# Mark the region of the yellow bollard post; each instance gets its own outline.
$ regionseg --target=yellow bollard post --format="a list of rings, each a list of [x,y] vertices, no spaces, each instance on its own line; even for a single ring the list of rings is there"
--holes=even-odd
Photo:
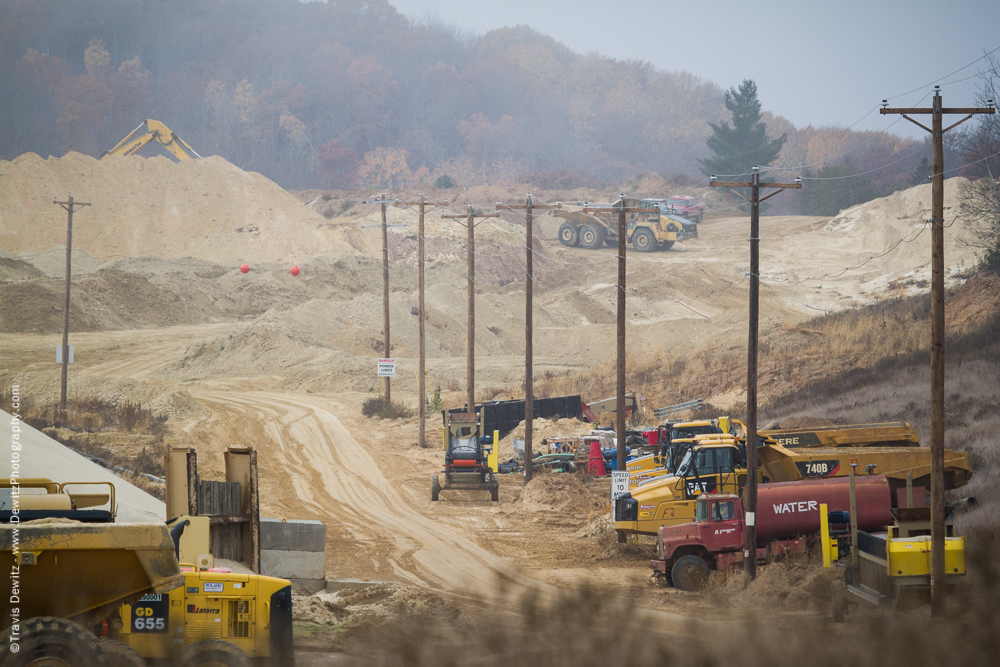
[[[493,434],[493,444],[492,449],[488,457],[488,465],[493,473],[498,473],[499,443],[499,431],[495,430]]]
[[[824,568],[831,568],[831,544],[829,528],[829,520],[827,506],[826,504],[820,504],[821,540],[823,563]]]

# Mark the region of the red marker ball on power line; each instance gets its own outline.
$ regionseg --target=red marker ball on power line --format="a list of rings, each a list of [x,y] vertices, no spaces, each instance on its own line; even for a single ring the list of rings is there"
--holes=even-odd
[[[245,274],[249,272],[250,268],[248,264],[242,264],[240,267],[240,271]]]
[[[290,270],[291,275],[294,276],[298,276],[300,272],[299,268],[297,265],[293,265]]]

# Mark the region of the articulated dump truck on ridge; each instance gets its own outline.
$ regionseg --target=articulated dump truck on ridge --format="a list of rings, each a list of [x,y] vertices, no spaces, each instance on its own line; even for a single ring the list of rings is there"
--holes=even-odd
[[[929,489],[930,449],[919,447],[919,439],[908,424],[896,423],[758,432],[758,483],[781,482],[842,477],[847,476],[852,460],[857,460],[859,471],[886,476],[890,487],[894,506],[898,506],[898,492],[906,487],[908,475],[914,486]],[[615,529],[622,541],[629,534],[656,535],[660,527],[689,522],[693,519],[697,495],[709,493],[741,494],[747,479],[745,438],[742,434],[717,432],[700,434],[673,442],[671,452],[659,462],[648,456],[630,461],[631,473],[642,480],[627,493],[615,500],[612,510]],[[958,488],[968,483],[972,472],[967,453],[945,450],[945,488]],[[719,423],[728,431],[737,431],[724,417]],[[777,444],[779,439],[789,445]]]

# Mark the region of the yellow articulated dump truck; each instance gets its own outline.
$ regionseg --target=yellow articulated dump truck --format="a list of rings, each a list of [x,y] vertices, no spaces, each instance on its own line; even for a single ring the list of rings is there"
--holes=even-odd
[[[717,441],[699,441],[700,436],[688,447],[676,469],[647,481],[614,501],[613,508],[614,527],[622,540],[626,534],[656,534],[659,527],[691,522],[697,495],[707,493],[741,493],[747,478],[744,441],[727,442],[721,438]],[[889,481],[895,506],[898,492],[906,486],[908,475],[915,486],[929,488],[930,449],[918,447],[845,446],[788,448],[765,439],[758,448],[759,483],[780,482],[847,476],[851,460],[857,460],[859,469],[868,473],[885,475]],[[945,450],[945,482],[948,489],[964,486],[972,475],[967,453]]]
[[[115,523],[114,485],[102,482],[108,493],[73,493],[82,483],[57,483],[47,479],[24,479],[0,482],[0,568],[11,580],[10,595],[0,599],[0,614],[6,620],[1,637],[0,667],[137,667],[162,658],[182,667],[273,665],[277,667],[293,667],[290,583],[286,580],[216,568],[210,555],[198,556],[197,563],[180,564],[177,558],[184,529],[200,522],[206,536],[209,517],[184,517],[168,525]]]

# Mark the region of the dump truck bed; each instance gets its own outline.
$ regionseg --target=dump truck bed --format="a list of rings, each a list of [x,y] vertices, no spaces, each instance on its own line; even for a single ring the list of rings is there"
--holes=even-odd
[[[90,524],[71,521],[42,519],[24,524],[0,525],[0,569],[12,577],[12,594],[0,600],[0,615],[11,619],[12,608],[18,608],[18,616],[22,621],[37,616],[55,616],[74,620],[86,626],[97,623],[125,603],[133,601],[146,594],[166,592],[183,584],[184,580],[175,556],[174,545],[164,524]]]
[[[913,485],[929,488],[930,466],[930,449],[921,447],[812,447],[793,449],[773,445],[759,448],[758,455],[764,474],[776,481],[783,481],[807,478],[845,475],[852,459],[857,459],[859,463],[857,474],[866,474],[865,465],[875,464],[874,473],[884,475],[889,479],[891,488],[896,489],[905,486],[907,473],[912,471]],[[951,450],[944,450],[945,489],[953,489],[966,485],[973,473],[967,453]]]

